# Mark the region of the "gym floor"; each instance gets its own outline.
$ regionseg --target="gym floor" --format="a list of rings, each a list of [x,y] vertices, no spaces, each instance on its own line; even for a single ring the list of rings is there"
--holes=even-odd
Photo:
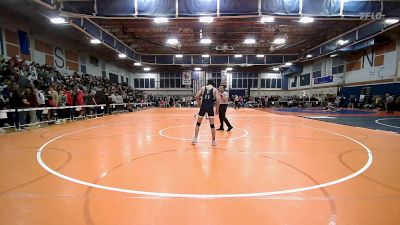
[[[400,134],[376,130],[342,125],[291,115],[283,115],[251,109],[228,109],[227,114],[235,128],[230,132],[217,132],[218,146],[212,147],[208,121],[203,121],[200,133],[200,141],[195,145],[191,144],[197,109],[150,109],[138,112],[102,117],[0,136],[0,218],[1,224],[81,225],[154,225],[188,224],[205,225],[251,225],[255,224],[272,225],[301,224],[314,225],[378,225],[400,224],[400,159]]]

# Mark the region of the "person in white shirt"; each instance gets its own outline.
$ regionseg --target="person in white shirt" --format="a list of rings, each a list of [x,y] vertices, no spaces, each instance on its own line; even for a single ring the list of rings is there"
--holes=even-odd
[[[111,100],[113,104],[117,103],[116,97],[114,91],[110,96]]]
[[[123,98],[119,92],[116,96],[116,103],[119,104],[123,104],[124,102],[123,103]]]
[[[219,89],[220,101],[216,104],[219,104],[219,111],[220,127],[216,130],[223,131],[224,129],[224,122],[228,127],[227,131],[231,131],[233,128],[232,126],[226,117],[227,105],[228,107],[229,101],[229,96],[228,92],[225,91],[225,87],[222,85],[220,85]]]

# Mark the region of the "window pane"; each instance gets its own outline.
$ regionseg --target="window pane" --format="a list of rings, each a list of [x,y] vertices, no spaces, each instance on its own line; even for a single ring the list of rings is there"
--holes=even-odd
[[[148,78],[146,79],[145,80],[145,88],[150,88],[150,82]]]
[[[321,77],[321,71],[317,71],[313,72],[313,78],[316,78]]]
[[[135,88],[139,88],[139,79],[135,78],[134,81],[134,86]]]
[[[232,79],[232,88],[237,88],[237,79]]]
[[[243,88],[248,88],[248,80],[247,79],[243,79]]]
[[[140,84],[140,88],[144,88],[144,79],[142,78],[140,79],[139,80]]]
[[[238,83],[237,87],[239,88],[243,88],[242,79],[238,79]]]
[[[237,73],[238,77],[238,78],[242,78],[243,76],[243,74],[242,73]]]
[[[175,79],[175,87],[177,88],[181,88],[182,86],[182,84],[181,79]]]
[[[152,78],[150,80],[150,88],[155,88],[155,80],[156,79]]]
[[[277,88],[281,88],[282,86],[282,79],[277,79]]]
[[[232,78],[238,78],[238,77],[237,73],[233,73],[232,76]]]
[[[332,67],[332,73],[333,75],[338,73],[337,72],[338,67]]]
[[[265,85],[266,88],[270,88],[271,84],[271,79],[266,79],[266,87]]]
[[[271,86],[271,88],[276,88],[276,79],[272,79]]]
[[[266,82],[266,79],[261,79],[261,88],[265,88],[266,87],[266,83],[265,85]]]
[[[248,79],[248,86],[249,88],[253,88],[253,79]]]
[[[170,88],[169,79],[165,79],[164,84],[164,88]]]
[[[253,88],[258,88],[258,79],[253,79]]]
[[[343,73],[344,69],[344,65],[340,65],[338,68],[337,72],[339,73]]]
[[[160,79],[160,85],[159,83],[160,87],[160,88],[164,88],[165,87],[164,84],[164,79]]]
[[[248,74],[247,73],[243,73],[243,78],[247,78],[248,76]]]
[[[171,88],[175,88],[175,79],[170,79],[169,82],[169,87]]]

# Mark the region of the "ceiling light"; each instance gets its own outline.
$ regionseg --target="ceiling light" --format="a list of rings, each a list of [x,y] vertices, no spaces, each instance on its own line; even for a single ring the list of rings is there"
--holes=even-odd
[[[312,56],[313,55],[310,54],[306,55],[306,58],[311,58]]]
[[[92,39],[89,41],[93,44],[99,44],[102,42],[100,40],[96,39]]]
[[[274,17],[272,16],[265,16],[267,17],[262,17],[260,21],[261,23],[265,23],[268,22],[269,23],[274,22]]]
[[[301,17],[299,21],[299,22],[304,23],[309,23],[314,22],[314,18],[308,17]]]
[[[145,66],[144,71],[150,71],[152,69],[148,67],[146,67]]]
[[[212,17],[200,17],[199,20],[200,22],[205,23],[210,23],[214,21],[214,18]]]
[[[209,58],[211,56],[207,54],[203,54],[202,57],[205,58]]]
[[[257,41],[253,38],[249,38],[245,39],[243,43],[246,44],[255,44],[256,42]]]
[[[168,22],[168,18],[162,17],[156,17],[158,18],[154,18],[154,22],[157,23],[167,23]]]
[[[391,25],[392,24],[394,24],[399,22],[399,19],[393,18],[389,18],[385,20],[385,24],[386,23]]]
[[[336,42],[340,45],[344,45],[348,43],[350,41],[346,40],[341,40],[343,39],[337,41],[339,42]]]
[[[239,58],[243,56],[240,54],[235,54],[234,56],[235,58]]]
[[[275,44],[283,44],[287,41],[283,38],[275,38],[273,42]]]
[[[285,65],[286,66],[292,66],[294,64],[290,62],[286,62]]]
[[[196,71],[200,71],[202,69],[198,67],[197,67],[193,69]]]
[[[263,58],[265,56],[261,54],[257,54],[256,57],[261,58]]]
[[[135,62],[134,65],[136,66],[140,66],[143,65],[139,62]]]
[[[178,54],[174,56],[177,58],[183,58],[183,55],[182,54]]]
[[[333,54],[329,56],[332,58],[337,57],[339,55],[337,54]]]
[[[168,39],[167,40],[167,44],[178,44],[179,43],[178,39],[174,38],[170,38]]]
[[[202,44],[210,44],[212,42],[211,39],[207,38],[203,38],[205,39],[201,39],[200,42]]]
[[[51,23],[58,24],[66,24],[67,22],[64,18],[60,17],[55,17],[57,18],[52,18],[50,19]]]
[[[271,69],[274,71],[279,71],[279,68],[275,67]]]
[[[232,67],[228,67],[227,69],[226,67],[226,71],[232,71],[234,69]]]
[[[122,58],[126,58],[127,57],[126,54],[121,53],[117,55],[119,56],[117,57]]]

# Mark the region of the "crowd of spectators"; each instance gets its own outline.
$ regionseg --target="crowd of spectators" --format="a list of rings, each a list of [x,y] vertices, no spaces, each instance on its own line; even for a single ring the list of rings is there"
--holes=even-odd
[[[136,94],[132,88],[126,83],[112,83],[108,79],[87,74],[79,74],[75,72],[71,74],[64,74],[58,71],[54,67],[47,65],[41,65],[21,59],[17,56],[9,59],[4,58],[0,58],[0,109],[17,109],[43,107],[51,107],[72,106],[91,105],[106,104],[106,108],[101,109],[107,112],[109,104],[117,104],[135,102],[144,102],[144,99],[138,99]],[[49,110],[26,111],[2,113],[0,115],[0,128],[5,124],[18,124],[33,123],[54,117],[57,111]],[[80,116],[92,112],[83,108],[78,108],[72,113],[76,116]],[[65,115],[71,111],[62,110],[58,111],[58,118],[62,118],[71,115]]]
[[[234,95],[230,96],[230,105],[236,109],[248,107],[257,108],[280,107],[297,107],[301,108],[308,107],[323,107],[331,110],[333,109],[337,110],[344,109],[357,109],[386,110],[391,113],[395,110],[400,111],[400,96],[396,96],[388,94],[382,95],[383,96],[376,95],[371,98],[367,98],[353,95],[346,97],[342,95],[338,95],[328,94],[323,96],[309,96],[305,95],[301,96],[276,96],[246,97]],[[160,107],[194,107],[195,105],[194,96],[185,97],[179,96],[169,96],[154,99]]]
[[[18,109],[44,107],[73,106],[106,104],[104,108],[99,109],[109,113],[110,104],[154,102],[160,107],[195,107],[194,95],[182,97],[176,96],[154,97],[150,95],[145,96],[141,93],[137,93],[126,83],[113,83],[106,78],[85,74],[79,74],[75,72],[71,74],[63,74],[51,66],[29,62],[18,57],[13,57],[9,59],[0,58],[0,109]],[[319,96],[307,96],[303,93],[303,96],[271,96],[253,97],[231,96],[232,105],[238,109],[242,107],[306,107],[321,106],[333,108],[363,108],[392,111],[400,109],[400,97],[387,94],[383,96],[374,96],[368,99],[353,95],[348,97],[336,95],[325,95],[323,99]],[[33,124],[44,119],[49,120],[57,114],[57,118],[70,117],[73,113],[76,117],[95,112],[91,110],[77,107],[73,112],[69,110],[57,110],[13,111],[5,113],[0,113],[0,128],[6,124],[19,124],[23,125],[27,123]]]

